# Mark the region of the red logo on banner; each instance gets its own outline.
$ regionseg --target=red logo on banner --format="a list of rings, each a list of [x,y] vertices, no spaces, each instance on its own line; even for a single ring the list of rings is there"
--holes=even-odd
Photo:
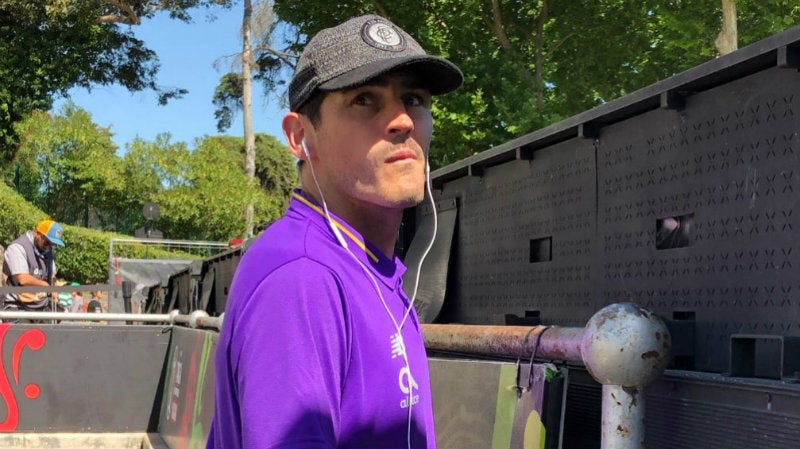
[[[20,385],[19,374],[19,369],[22,353],[25,347],[35,351],[41,349],[46,341],[45,333],[38,329],[31,329],[24,331],[13,345],[11,357],[11,372],[13,379],[8,377],[5,364],[5,355],[2,350],[4,346],[6,334],[12,324],[0,323],[0,395],[5,403],[7,412],[5,420],[0,423],[0,432],[11,432],[15,431],[19,422],[19,407],[11,385],[11,380],[16,385]],[[23,388],[24,395],[29,399],[36,399],[40,393],[40,387],[34,383],[28,383]]]

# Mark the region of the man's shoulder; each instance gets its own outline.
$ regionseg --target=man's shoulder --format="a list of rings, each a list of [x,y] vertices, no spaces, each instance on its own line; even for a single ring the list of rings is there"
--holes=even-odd
[[[291,260],[297,257],[303,252],[303,244],[304,236],[306,232],[304,224],[292,222],[284,217],[274,223],[261,233],[255,241],[245,252],[242,258],[243,263],[251,262],[266,265],[280,264],[286,260]]]
[[[19,258],[26,259],[26,252],[24,247],[17,241],[14,241],[8,245],[5,249],[4,253],[4,257],[7,260],[11,258]]]
[[[259,282],[268,280],[293,279],[318,279],[322,277],[330,277],[335,274],[335,269],[331,265],[315,255],[311,255],[300,245],[267,245],[255,251],[248,252],[239,263],[241,273],[247,273],[247,277],[253,278]]]
[[[331,241],[330,237],[313,222],[309,220],[295,217],[288,217],[284,216],[266,229],[248,249],[243,256],[243,261],[256,261],[262,264],[281,265],[285,262],[301,258],[307,258],[321,263],[325,265],[330,253]]]
[[[265,249],[259,252],[249,252],[250,258],[243,258],[238,265],[231,287],[226,313],[231,312],[234,316],[246,309],[251,310],[261,307],[275,307],[275,303],[261,300],[265,298],[307,298],[312,297],[319,302],[324,297],[337,298],[343,284],[334,269],[306,256],[301,250],[293,253],[272,254],[270,249]],[[304,301],[288,301],[297,305]]]
[[[330,276],[335,270],[330,268],[331,262],[328,254],[330,249],[326,248],[313,224],[307,221],[287,219],[283,217],[265,230],[247,250],[242,257],[237,268],[238,276],[251,282],[262,282],[268,278],[274,279],[295,276],[302,276],[305,280],[313,277]]]

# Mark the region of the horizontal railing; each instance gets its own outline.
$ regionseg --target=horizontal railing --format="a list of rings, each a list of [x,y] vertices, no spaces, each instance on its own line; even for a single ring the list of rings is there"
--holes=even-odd
[[[79,313],[36,311],[0,311],[0,321],[31,321],[35,322],[52,321],[61,323],[78,322],[123,322],[129,324],[137,323],[148,324],[180,324],[195,328],[209,328],[219,330],[222,325],[223,317],[211,317],[204,311],[195,311],[190,314],[180,314],[176,309],[170,313],[166,314],[101,313]]]

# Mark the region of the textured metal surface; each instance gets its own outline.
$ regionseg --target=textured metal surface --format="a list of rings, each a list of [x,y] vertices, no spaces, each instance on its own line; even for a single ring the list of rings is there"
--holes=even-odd
[[[203,305],[205,310],[212,316],[218,316],[224,313],[230,286],[232,282],[235,271],[242,254],[242,248],[240,247],[228,251],[211,258],[204,260],[201,272],[202,283],[200,289],[204,295],[209,291],[212,293],[205,300]],[[206,276],[207,273],[213,273],[211,277]]]
[[[673,329],[681,331],[676,343],[676,366],[690,370],[725,372],[729,365],[729,341],[732,334],[800,336],[800,287],[795,279],[800,260],[800,211],[796,199],[800,186],[800,75],[793,63],[800,47],[800,27],[559,123],[434,172],[438,200],[457,199],[459,208],[449,276],[451,280],[438,322],[467,324],[502,324],[505,314],[539,316],[542,323],[579,327],[598,309],[610,303],[631,301],[657,313]]]
[[[734,378],[716,374],[668,371],[646,388],[645,446],[649,448],[711,448],[730,449],[747,447],[770,448],[794,448],[800,440],[800,385],[766,380]],[[564,449],[591,449],[600,447],[601,413],[600,409],[601,387],[585,370],[574,368],[570,370],[570,382],[567,395],[564,431]]]
[[[616,385],[603,385],[602,394],[601,449],[640,449],[645,447],[645,397],[643,387],[624,387]]]
[[[423,324],[422,329],[426,348],[432,351],[443,351],[502,357],[518,357],[531,358],[534,352],[537,358],[577,362],[581,362],[580,344],[584,328],[568,328],[541,326],[532,327],[514,326],[451,325],[431,324]]]
[[[459,218],[454,246],[458,257],[452,261],[454,272],[440,321],[470,324],[502,324],[506,313],[524,316],[526,311],[542,311],[543,322],[568,326],[582,326],[597,309],[592,289],[591,264],[592,245],[595,222],[595,155],[591,141],[582,140],[573,143],[559,144],[537,151],[535,160],[515,160],[487,168],[480,177],[464,177],[444,186],[442,197],[455,196],[459,201]],[[548,260],[532,259],[530,247],[552,241],[551,256]]]
[[[692,312],[696,329],[695,369],[722,372],[728,367],[728,337],[734,333],[747,333],[797,335],[798,291],[794,272],[800,254],[795,193],[800,186],[800,139],[795,132],[800,126],[800,78],[796,72],[774,68],[689,97],[684,111],[658,110],[607,128],[598,158],[599,174],[598,226],[602,243],[598,279],[605,302],[627,297],[669,319],[676,313]],[[659,250],[654,247],[657,218],[684,217],[692,214],[691,226],[686,230],[688,246]]]

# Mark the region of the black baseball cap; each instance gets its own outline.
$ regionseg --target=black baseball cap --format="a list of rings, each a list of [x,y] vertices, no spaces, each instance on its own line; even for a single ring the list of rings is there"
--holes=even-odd
[[[332,91],[359,86],[380,75],[399,68],[407,68],[418,74],[433,96],[456,90],[463,82],[463,75],[456,65],[441,57],[429,55],[411,36],[388,20],[376,15],[365,15],[350,19],[335,27],[323,29],[308,42],[296,66],[294,75],[289,85],[290,110],[296,112],[317,90]]]

